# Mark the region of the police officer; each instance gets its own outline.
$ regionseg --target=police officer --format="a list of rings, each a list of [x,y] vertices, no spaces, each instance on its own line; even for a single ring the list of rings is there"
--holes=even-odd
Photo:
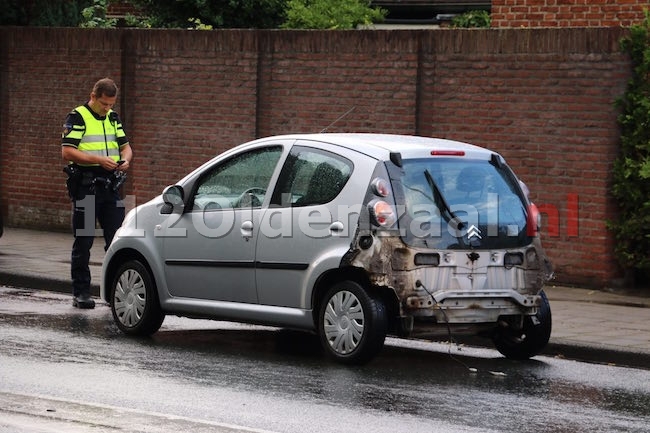
[[[114,81],[108,78],[103,78],[96,82],[91,92],[89,101],[71,111],[66,118],[62,138],[62,157],[70,164],[65,168],[68,175],[68,188],[73,205],[72,225],[74,236],[74,240],[71,257],[71,272],[73,291],[73,307],[93,309],[95,305],[90,292],[91,276],[89,267],[90,251],[94,240],[96,219],[103,230],[106,251],[125,216],[125,210],[119,196],[119,186],[124,179],[133,156],[132,150],[117,113],[112,110],[117,98],[118,89]]]

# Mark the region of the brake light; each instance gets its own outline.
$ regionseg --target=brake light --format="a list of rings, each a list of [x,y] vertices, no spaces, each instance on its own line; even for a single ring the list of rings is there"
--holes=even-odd
[[[527,225],[527,236],[534,237],[538,235],[541,227],[541,215],[536,205],[532,203],[528,206]]]
[[[396,221],[396,213],[392,206],[385,201],[381,200],[377,200],[370,203],[370,212],[376,224],[382,227],[391,227]]]
[[[432,156],[465,156],[465,151],[455,150],[434,150],[430,152]]]

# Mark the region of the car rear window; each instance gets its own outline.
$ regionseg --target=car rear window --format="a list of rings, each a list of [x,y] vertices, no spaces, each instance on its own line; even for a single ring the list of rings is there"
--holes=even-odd
[[[400,180],[404,199],[404,213],[400,223],[401,233],[408,244],[439,249],[487,249],[520,247],[530,243],[526,230],[526,200],[515,176],[506,164],[493,164],[489,161],[460,158],[429,158],[403,160],[403,175]]]

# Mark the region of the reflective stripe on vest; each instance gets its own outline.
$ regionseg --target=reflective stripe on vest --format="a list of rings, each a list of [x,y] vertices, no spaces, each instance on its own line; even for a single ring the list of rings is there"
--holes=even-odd
[[[75,109],[83,118],[85,125],[85,132],[81,139],[78,149],[86,153],[101,156],[110,156],[114,161],[118,161],[120,158],[119,146],[117,140],[117,122],[111,122],[110,117],[111,109],[104,120],[97,120],[86,106],[80,106]],[[97,166],[100,164],[79,164],[85,166]]]

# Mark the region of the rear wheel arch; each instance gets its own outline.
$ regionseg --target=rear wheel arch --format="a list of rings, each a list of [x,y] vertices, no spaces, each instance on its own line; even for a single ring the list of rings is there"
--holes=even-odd
[[[311,302],[313,321],[316,326],[318,322],[318,312],[324,296],[327,291],[334,285],[343,281],[353,281],[357,283],[368,290],[371,285],[364,270],[360,268],[350,267],[342,268],[332,269],[320,275],[314,285],[311,296]]]
[[[370,281],[365,270],[361,268],[353,267],[347,267],[330,270],[319,277],[314,286],[311,297],[312,315],[313,322],[316,328],[318,327],[318,315],[325,293],[334,285],[343,281],[353,281],[357,283],[367,290],[369,294],[382,302],[386,310],[388,321],[388,326],[390,330],[394,329],[396,319],[399,314],[399,301],[395,292],[392,288],[384,286],[373,286]]]

